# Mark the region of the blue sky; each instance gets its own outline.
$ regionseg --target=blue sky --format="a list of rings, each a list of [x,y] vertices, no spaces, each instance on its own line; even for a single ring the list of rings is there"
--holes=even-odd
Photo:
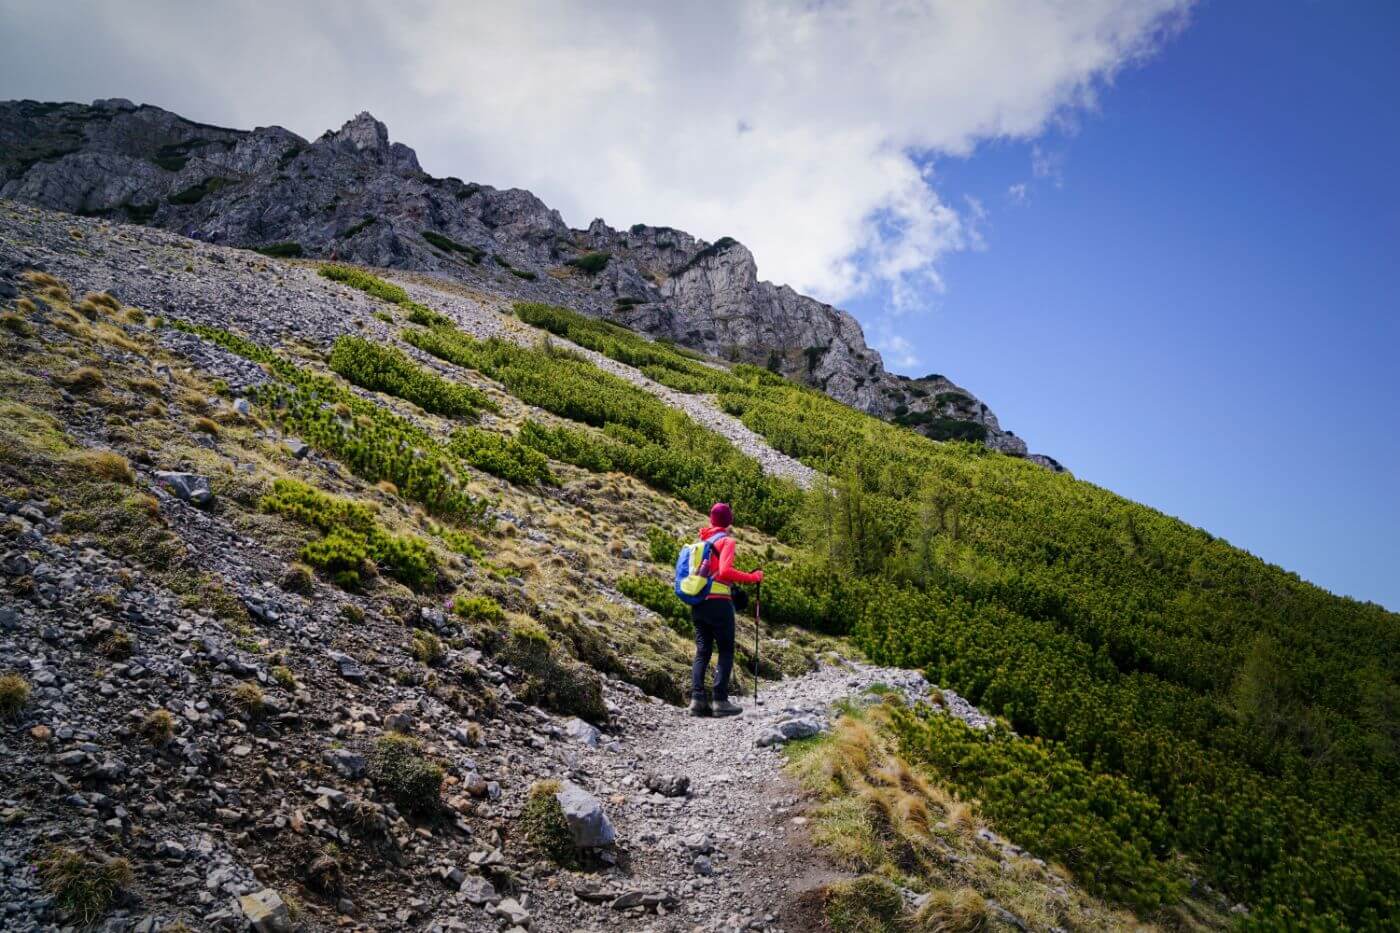
[[[1400,173],[1400,5],[1388,3],[1214,2],[1195,9],[1190,26],[1144,66],[1124,71],[1071,132],[1055,132],[1032,143],[989,142],[967,158],[935,158],[936,186],[950,204],[969,194],[986,206],[985,249],[949,253],[940,264],[945,291],[927,298],[935,310],[903,316],[897,324],[921,360],[909,372],[941,371],[980,394],[1010,428],[1084,478],[1200,526],[1332,590],[1400,610]],[[878,294],[850,303],[867,323],[885,319],[888,305]],[[1035,148],[1056,170],[1037,178],[1030,168]],[[1007,190],[1023,182],[1027,195],[1019,203]]]

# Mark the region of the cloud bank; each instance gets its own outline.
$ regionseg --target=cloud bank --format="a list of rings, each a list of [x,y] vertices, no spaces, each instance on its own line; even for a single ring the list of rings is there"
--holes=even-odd
[[[928,167],[939,156],[964,156],[986,139],[1032,140],[1087,107],[1120,69],[1151,54],[1184,23],[1190,0],[906,0],[638,5],[530,0],[492,5],[433,0],[388,4],[365,2],[81,2],[40,4],[0,0],[0,23],[11,50],[0,64],[0,94],[49,100],[123,96],[173,109],[195,119],[238,126],[278,123],[311,137],[367,108],[389,125],[392,137],[416,147],[427,170],[496,185],[528,187],[578,227],[601,215],[616,227],[641,222],[677,226],[709,239],[733,235],[753,248],[763,276],[837,303],[876,286],[889,288],[896,309],[939,285],[936,262],[950,250],[980,247],[981,204],[945,202]]]

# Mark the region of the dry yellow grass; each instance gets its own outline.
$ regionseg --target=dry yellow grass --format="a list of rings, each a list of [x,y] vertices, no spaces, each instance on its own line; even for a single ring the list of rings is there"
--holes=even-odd
[[[132,483],[136,479],[127,458],[113,451],[89,449],[76,452],[71,461],[97,478],[118,483]]]
[[[992,928],[997,923],[986,901],[993,899],[1034,929],[1065,928],[1111,930],[1142,930],[1155,928],[1128,913],[1111,908],[1075,887],[1064,872],[1038,864],[1029,857],[1014,856],[978,838],[977,831],[985,827],[975,805],[936,785],[899,755],[892,734],[886,729],[887,707],[878,705],[843,716],[829,735],[808,744],[789,745],[789,771],[819,797],[811,826],[813,841],[827,849],[839,864],[852,871],[887,876],[931,895],[917,913],[903,918],[901,928],[932,933],[969,933]]]
[[[54,377],[54,381],[70,389],[77,391],[86,391],[102,387],[106,383],[101,371],[89,366],[82,366],[62,375]]]

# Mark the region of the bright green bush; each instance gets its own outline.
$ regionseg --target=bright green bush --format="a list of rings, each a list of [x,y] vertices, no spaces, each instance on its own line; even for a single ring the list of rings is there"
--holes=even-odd
[[[325,265],[320,268],[319,274],[324,277],[345,284],[400,307],[409,312],[409,321],[426,326],[450,323],[449,319],[435,310],[412,300],[403,288],[357,268],[337,265]]]
[[[450,450],[465,462],[483,471],[519,485],[543,484],[554,485],[556,481],[548,466],[548,458],[537,450],[514,439],[495,433],[473,428],[455,430],[449,444]]]
[[[494,404],[475,388],[447,380],[415,363],[396,348],[376,343],[351,335],[346,335],[336,339],[329,362],[330,369],[362,388],[386,393],[409,401],[430,412],[451,417],[474,417],[480,408],[495,409]]]
[[[502,609],[495,599],[488,596],[477,596],[457,595],[453,601],[453,612],[470,622],[495,624],[504,620],[504,614]]]
[[[373,559],[387,575],[414,589],[423,590],[436,582],[436,562],[426,542],[414,536],[390,534],[374,517],[374,508],[368,504],[329,495],[296,480],[280,478],[259,503],[264,511],[286,516],[321,531],[322,537],[307,543],[301,551],[301,559],[329,576],[339,586],[352,590],[359,586],[365,562]]]
[[[645,532],[648,545],[649,558],[654,562],[666,566],[673,566],[677,559],[682,542],[664,529],[652,525]]]

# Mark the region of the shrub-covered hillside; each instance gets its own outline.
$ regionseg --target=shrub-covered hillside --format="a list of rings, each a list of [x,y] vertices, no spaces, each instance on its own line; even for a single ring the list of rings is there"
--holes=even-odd
[[[1400,731],[1400,619],[1377,606],[1336,597],[1207,533],[1082,481],[962,443],[939,444],[749,366],[720,373],[614,326],[527,305],[521,317],[621,361],[644,364],[649,376],[686,392],[717,392],[723,406],[779,449],[833,477],[828,487],[809,497],[785,534],[806,547],[806,559],[769,579],[764,603],[774,619],[849,635],[880,663],[915,666],[1004,717],[1008,727],[987,743],[953,722],[910,715],[899,722],[906,749],[958,788],[982,798],[991,814],[1116,897],[1145,907],[1171,900],[1186,882],[1174,854],[1187,854],[1267,924],[1308,917],[1357,927],[1392,923],[1400,902]]]

